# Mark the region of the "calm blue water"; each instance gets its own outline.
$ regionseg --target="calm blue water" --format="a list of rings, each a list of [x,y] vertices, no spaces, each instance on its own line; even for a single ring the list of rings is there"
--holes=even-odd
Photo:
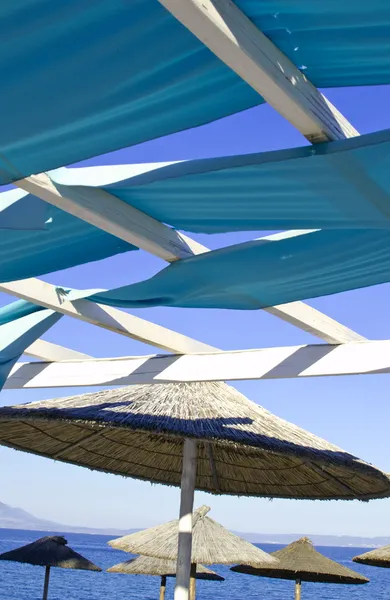
[[[49,600],[157,600],[159,593],[159,578],[118,574],[72,571],[52,568],[49,592]],[[324,547],[318,549],[327,556],[366,575],[372,581],[365,585],[353,586],[304,583],[302,589],[302,600],[310,599],[323,600],[381,600],[390,597],[390,570],[357,565],[350,561],[353,556],[365,551],[361,548],[346,548]],[[226,578],[226,582],[197,582],[197,597],[201,600],[243,600],[259,600],[263,598],[269,600],[293,599],[294,591],[294,583],[232,573],[227,567],[217,566],[213,569]],[[42,596],[44,568],[8,562],[0,562],[0,600],[40,600]],[[110,537],[105,536],[78,534],[65,534],[70,546],[103,569],[127,559],[131,556],[113,549],[106,545]],[[0,529],[0,553],[21,546],[47,534],[42,532]],[[174,579],[168,579],[167,600],[173,597]],[[278,550],[281,546],[263,544],[261,548],[268,552]]]

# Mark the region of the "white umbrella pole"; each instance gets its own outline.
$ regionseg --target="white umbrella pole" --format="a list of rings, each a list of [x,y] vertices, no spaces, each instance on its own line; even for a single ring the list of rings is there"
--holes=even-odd
[[[197,462],[197,445],[195,440],[189,439],[184,439],[182,475],[181,478],[181,493],[180,510],[179,527],[178,554],[174,600],[189,600],[189,594],[191,567],[192,541],[192,520]]]
[[[299,579],[296,580],[295,591],[295,600],[301,600],[301,580]]]

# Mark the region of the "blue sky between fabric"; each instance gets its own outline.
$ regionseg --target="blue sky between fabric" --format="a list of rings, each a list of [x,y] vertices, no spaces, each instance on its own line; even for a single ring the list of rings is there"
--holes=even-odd
[[[2,484],[1,501],[22,506],[42,517],[64,522],[117,527],[148,526],[177,516],[178,490],[97,473],[1,448]],[[388,375],[378,376],[243,382],[235,386],[250,398],[279,415],[334,443],[385,470],[390,472],[390,461],[386,447],[390,410],[388,402]],[[390,500],[378,500],[366,504],[355,502],[329,502],[269,501],[243,498],[213,497],[197,493],[195,503],[209,502],[219,521],[232,528],[240,530],[310,533],[389,534],[386,526]],[[87,164],[99,164],[154,161],[259,151],[304,145],[303,138],[268,107],[264,106],[207,127],[96,159]],[[283,345],[319,342],[303,332],[263,312],[155,308],[131,312],[224,349]],[[390,338],[390,320],[388,316],[390,285],[385,285],[315,300],[311,304],[370,338]],[[82,288],[111,288],[147,278],[163,268],[164,262],[142,252],[135,252],[44,277],[48,281],[61,285]],[[98,356],[152,353],[152,348],[68,318],[63,318],[44,338]],[[337,90],[326,94],[362,133],[390,127],[390,88],[365,88],[350,91]],[[88,390],[47,390],[3,391],[0,403],[8,404],[81,393]],[[252,234],[230,234],[216,236],[196,235],[196,239],[214,248],[247,240]],[[50,501],[53,485],[59,491],[55,506]],[[2,302],[12,300],[2,296]]]

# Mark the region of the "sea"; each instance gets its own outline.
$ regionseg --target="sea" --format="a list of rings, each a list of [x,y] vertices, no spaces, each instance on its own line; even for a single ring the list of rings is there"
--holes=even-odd
[[[49,600],[158,600],[160,578],[107,573],[106,569],[115,564],[131,558],[131,555],[113,549],[106,544],[113,536],[68,533],[64,535],[72,548],[102,568],[103,572],[90,572],[53,568],[51,572],[49,592]],[[308,583],[302,583],[302,600],[386,600],[390,597],[390,569],[370,567],[353,563],[352,557],[368,550],[363,548],[341,547],[316,547],[320,552],[332,559],[365,575],[370,579],[370,583],[363,585],[339,585]],[[231,572],[227,566],[216,565],[211,568],[224,577],[224,582],[197,581],[197,599],[202,600],[262,600],[294,600],[294,582],[261,578]],[[0,600],[41,600],[43,591],[44,569],[40,567],[0,561]],[[47,532],[0,529],[0,553],[22,546],[48,534]],[[173,599],[174,579],[170,578],[167,583],[166,600]],[[272,544],[261,544],[257,545],[267,552],[278,550],[283,546]]]

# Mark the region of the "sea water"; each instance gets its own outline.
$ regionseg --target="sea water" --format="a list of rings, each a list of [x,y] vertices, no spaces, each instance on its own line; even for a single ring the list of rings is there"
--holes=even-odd
[[[107,543],[112,536],[77,534],[64,534],[72,548],[103,569],[103,573],[70,570],[57,568],[51,570],[49,593],[49,600],[159,600],[159,577],[153,577],[106,573],[106,569],[115,564],[130,559],[131,555],[110,548]],[[370,584],[360,585],[338,585],[307,583],[302,583],[302,600],[387,600],[390,595],[390,569],[376,568],[352,563],[352,557],[368,550],[362,548],[340,547],[317,547],[320,552],[332,559],[367,576],[370,580]],[[225,578],[224,582],[197,581],[197,599],[202,600],[280,600],[284,599],[293,600],[294,594],[294,582],[254,577],[231,572],[227,566],[215,565],[212,569]],[[44,568],[10,562],[0,561],[0,600],[41,600],[43,591]],[[0,553],[22,546],[48,534],[47,532],[0,529]],[[174,578],[168,579],[166,599],[173,599]],[[272,552],[282,547],[278,545],[262,544],[258,546],[267,552]],[[58,535],[62,532],[52,532]]]

